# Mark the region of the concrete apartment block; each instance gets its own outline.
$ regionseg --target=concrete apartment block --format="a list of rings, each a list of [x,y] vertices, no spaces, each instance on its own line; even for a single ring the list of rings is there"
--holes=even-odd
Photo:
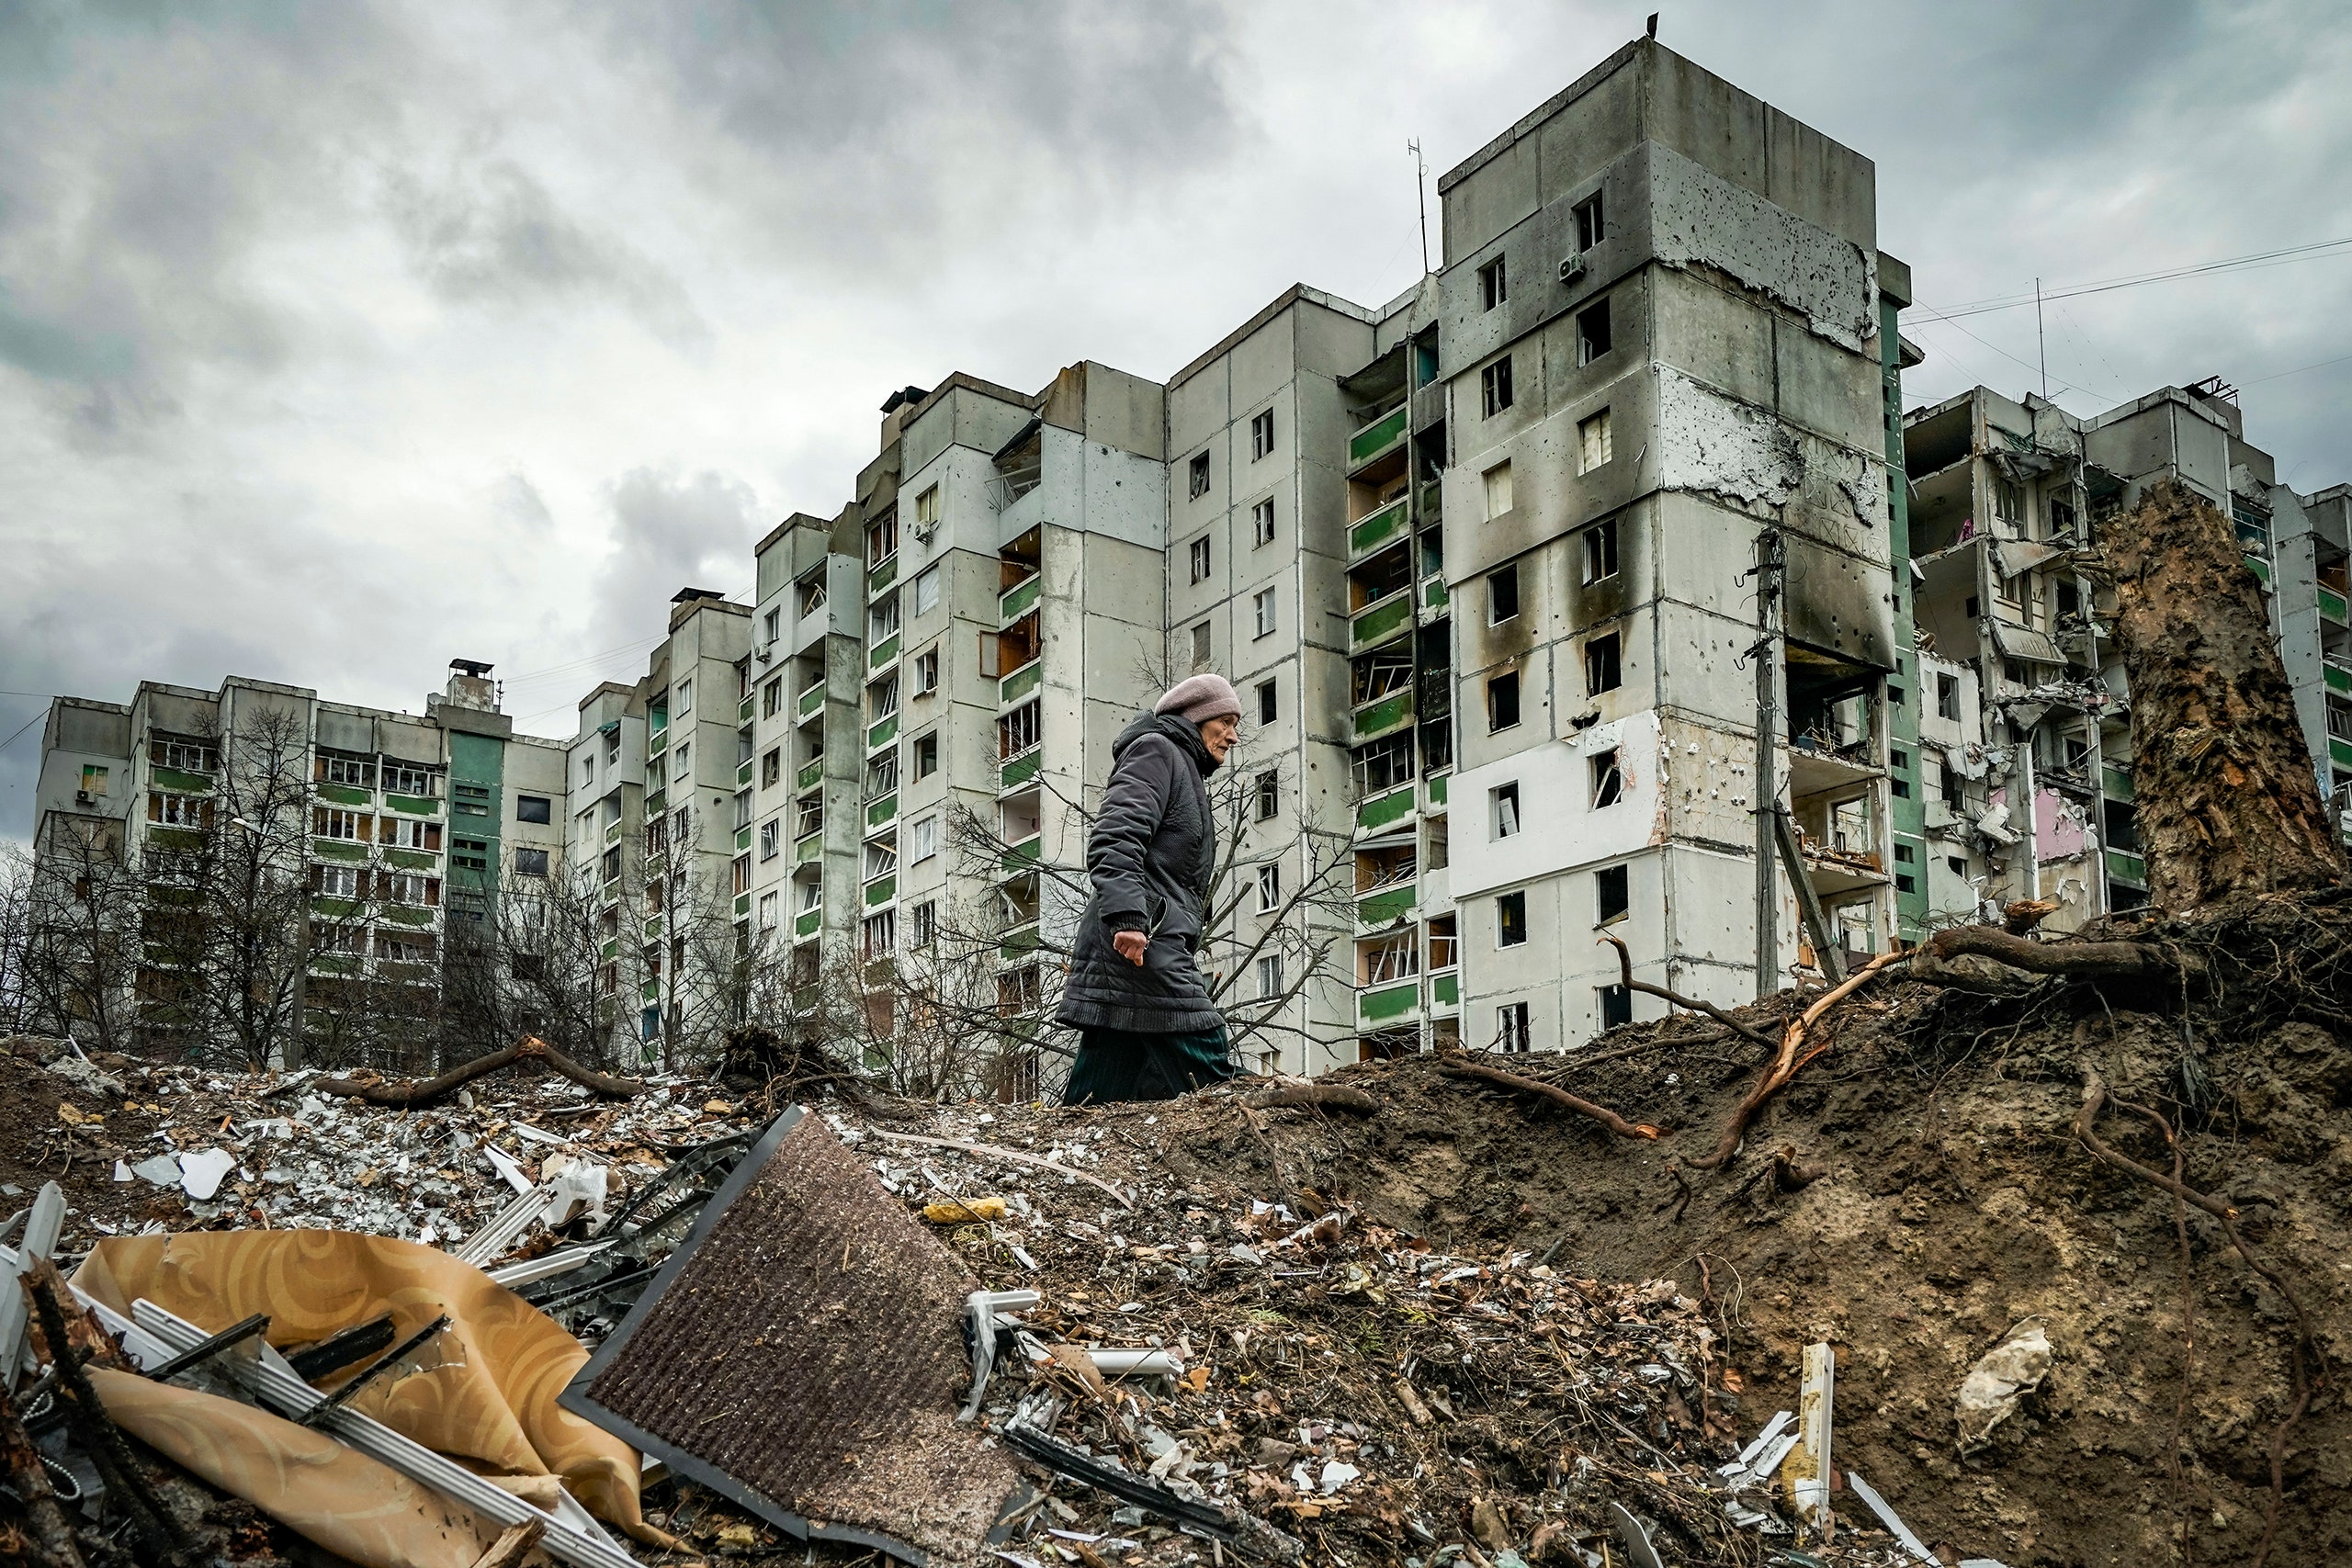
[[[1778,986],[1788,964],[1814,960],[1789,884],[1776,875],[1775,940],[1758,976],[1755,851],[1758,798],[1785,800],[1800,834],[1807,882],[1838,947],[1871,952],[1894,935],[1888,788],[1890,678],[1898,673],[1872,168],[1868,161],[1654,44],[1634,43],[1442,178],[1447,263],[1440,277],[1440,375],[1449,389],[1453,460],[1443,478],[1446,588],[1456,604],[1459,734],[1451,854],[1463,942],[1464,1034],[1513,1046],[1561,1047],[1654,1007],[1624,994],[1603,932],[1624,940],[1642,977],[1726,1003]],[[1767,788],[1755,781],[1758,621],[1751,568],[1768,531],[1786,555]]]
[[[313,952],[297,992],[302,1041],[333,1051],[347,989],[357,985],[437,988],[447,950],[509,889],[542,887],[564,863],[565,757],[558,743],[514,734],[485,663],[456,660],[445,692],[429,695],[423,716],[323,700],[311,689],[232,677],[212,691],[143,682],[127,705],[59,697],[47,720],[36,803],[35,847],[41,878],[62,898],[96,860],[119,870],[134,890],[123,918],[148,926],[189,905],[195,886],[257,844],[272,875],[309,888],[308,901],[288,907],[289,951]],[[191,1018],[184,958],[168,936],[144,942],[118,1005],[152,1039],[198,1048],[227,1048]]]

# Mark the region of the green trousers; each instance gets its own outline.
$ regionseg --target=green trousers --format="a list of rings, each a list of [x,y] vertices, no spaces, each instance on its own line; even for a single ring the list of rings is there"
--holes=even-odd
[[[1179,1033],[1147,1033],[1108,1029],[1082,1030],[1081,1043],[1065,1089],[1063,1104],[1072,1105],[1114,1101],[1168,1100],[1208,1083],[1232,1078],[1238,1073],[1229,1055],[1227,1031],[1221,1026],[1211,1030]]]

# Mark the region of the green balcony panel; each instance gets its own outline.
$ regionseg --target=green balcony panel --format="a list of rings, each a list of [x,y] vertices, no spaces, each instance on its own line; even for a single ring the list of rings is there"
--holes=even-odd
[[[2332,763],[2338,768],[2352,769],[2352,743],[2332,738],[2329,741],[2329,753]]]
[[[2103,769],[2104,795],[2120,801],[2131,801],[2134,798],[2132,779],[2127,772],[2109,765]]]
[[[617,844],[621,835],[621,825],[616,821],[607,825],[605,830],[605,841],[608,846]]]
[[[1411,594],[1400,592],[1354,615],[1351,622],[1351,648],[1360,651],[1380,645],[1409,630],[1413,625],[1414,608]]]
[[[2327,690],[2352,695],[2352,669],[2331,662],[2323,665],[2324,683]]]
[[[650,1004],[657,1003],[660,998],[660,987],[658,981],[649,980],[642,983],[640,988],[640,998],[643,1003]]]
[[[1374,739],[1410,725],[1414,716],[1413,692],[1408,685],[1382,699],[1357,710],[1353,721],[1354,739],[1360,742]]]
[[[1452,1007],[1459,1005],[1459,976],[1457,971],[1447,971],[1432,976],[1430,981],[1431,1005]]]
[[[1016,619],[1037,603],[1041,590],[1042,577],[1034,575],[1002,593],[1000,598],[1000,626],[1006,625]]]
[[[1450,600],[1443,578],[1433,577],[1426,580],[1423,585],[1422,602],[1425,607],[1431,611],[1442,611],[1450,608]]]
[[[752,845],[752,829],[748,827],[737,829],[735,840],[735,849],[740,852],[749,850]]]
[[[796,865],[816,862],[821,858],[823,848],[821,832],[810,834],[796,842],[794,858]]]
[[[314,913],[331,920],[342,920],[350,919],[361,913],[361,906],[355,900],[329,897],[314,896],[311,900],[311,908]]]
[[[1041,858],[1041,838],[1033,837],[1010,846],[1004,851],[1001,860],[1001,868],[1008,872],[1025,871],[1036,865]]]
[[[739,786],[747,786],[752,784],[753,773],[753,763],[748,760],[738,765],[737,783]]]
[[[412,870],[428,871],[436,868],[439,857],[429,852],[397,849],[388,849],[383,852],[386,863],[392,867]]]
[[[387,807],[395,812],[412,816],[427,817],[439,816],[442,804],[436,799],[387,793],[384,799]]]
[[[216,788],[216,780],[211,774],[158,766],[152,769],[152,782],[156,787],[184,793],[209,794]],[[321,798],[350,805],[368,805],[373,797],[366,790],[350,790],[322,784],[317,787]]]
[[[898,812],[898,797],[894,793],[870,804],[866,810],[866,824],[869,829],[878,827],[894,819]]]
[[[430,926],[435,920],[435,912],[429,909],[406,906],[394,905],[385,907],[382,910],[383,918],[391,922],[418,927]]]
[[[1408,406],[1400,403],[1396,408],[1360,429],[1351,436],[1349,444],[1349,460],[1351,467],[1362,464],[1381,454],[1403,437],[1408,419]]]
[[[868,655],[869,670],[877,670],[888,664],[898,657],[900,646],[899,634],[893,633],[881,642],[874,646]]]
[[[1016,961],[1035,951],[1039,947],[1040,939],[1038,927],[1033,923],[1006,933],[1000,942],[1000,956],[1002,961],[1011,962]]]
[[[736,916],[741,917],[750,915],[752,901],[752,896],[748,892],[735,896],[733,903],[733,911]]]
[[[1358,925],[1366,928],[1386,926],[1408,915],[1416,903],[1417,888],[1409,883],[1392,889],[1385,890],[1359,900],[1357,904]]]
[[[1402,535],[1407,528],[1408,502],[1406,498],[1401,497],[1362,518],[1351,526],[1349,537],[1351,558],[1368,556]]]
[[[663,931],[663,919],[658,915],[644,921],[641,928],[642,940],[648,942],[658,940]]]
[[[600,952],[601,958],[608,961],[617,958],[619,947],[618,939],[608,939],[602,945]]]
[[[648,755],[649,761],[657,759],[666,754],[670,738],[667,730],[663,729],[651,732],[649,737]]]
[[[1403,984],[1358,992],[1358,1008],[1360,1020],[1365,1022],[1381,1022],[1401,1018],[1414,1011],[1420,1005],[1418,980]]]
[[[311,841],[313,855],[340,861],[364,863],[368,858],[368,849],[366,845],[346,840],[315,838]],[[158,835],[151,832],[149,839],[151,842],[160,841]]]
[[[1012,789],[1035,778],[1039,771],[1042,754],[1040,750],[1034,750],[1003,763],[1001,770],[1000,791]]]
[[[361,964],[356,958],[328,955],[313,959],[309,967],[312,973],[326,975],[349,975],[357,973]]]
[[[666,790],[657,790],[646,796],[643,802],[643,811],[649,818],[661,815],[666,808]]]
[[[739,702],[739,726],[751,722],[754,716],[754,699],[747,695]]]
[[[2256,557],[2249,555],[2245,558],[2246,566],[2267,587],[2270,586],[2273,581],[2272,570],[2268,562]]]
[[[1027,664],[1002,678],[1000,683],[1000,704],[1009,704],[1019,700],[1038,690],[1042,682],[1042,660],[1033,660]]]
[[[1411,814],[1415,805],[1414,787],[1408,783],[1360,801],[1357,812],[1357,825],[1362,829],[1376,829],[1403,819]]]
[[[869,908],[888,903],[895,897],[896,888],[895,874],[883,877],[868,885],[865,890],[865,902]]]
[[[204,844],[204,835],[200,830],[186,829],[149,826],[144,834],[144,841],[151,847],[178,850],[198,850]],[[329,840],[314,840],[315,843]]]
[[[1433,810],[1443,809],[1448,804],[1449,772],[1430,774],[1424,782],[1429,807]]]
[[[795,937],[808,937],[816,934],[821,927],[822,911],[820,908],[803,911],[797,916],[794,922]]]
[[[869,728],[866,739],[869,750],[879,749],[894,740],[898,733],[899,722],[897,715],[892,715],[878,721]]]
[[[897,579],[899,565],[898,558],[894,556],[870,570],[865,581],[869,598],[886,590],[894,584]]]
[[[796,776],[796,788],[804,790],[817,786],[823,780],[822,758],[813,759],[799,769]]]
[[[2120,880],[2138,884],[2145,884],[2144,863],[2140,855],[2111,850],[2105,852],[2109,874]]]
[[[2347,615],[2347,603],[2346,597],[2322,586],[2318,591],[2318,602],[2321,614],[2324,617],[2339,623],[2346,623],[2352,618],[2352,615]]]
[[[803,719],[820,711],[823,707],[826,689],[821,682],[808,688],[798,695],[796,705],[797,715]]]

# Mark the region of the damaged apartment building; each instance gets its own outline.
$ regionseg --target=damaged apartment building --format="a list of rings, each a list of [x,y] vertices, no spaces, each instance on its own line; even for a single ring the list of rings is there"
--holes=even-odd
[[[2091,533],[2099,516],[2134,502],[2144,487],[2169,478],[2199,494],[2231,519],[2250,570],[2262,584],[2321,789],[2339,799],[2352,782],[2352,625],[2346,625],[2346,486],[2301,496],[2278,481],[2270,455],[2247,442],[2233,389],[2214,378],[2188,388],[2168,387],[2093,418],[2079,418],[2036,396],[2016,401],[1981,386],[1904,417],[1914,591],[1917,598],[1928,917],[1934,925],[1973,919],[2018,898],[2052,901],[2054,931],[2145,902],[2146,880],[2136,835],[2128,685],[2112,639],[2113,593],[2099,576]]]
[[[1443,1043],[1558,1050],[1661,1007],[1621,983],[1633,977],[1726,1005],[1857,961],[2014,897],[2056,899],[2059,929],[2134,900],[2127,701],[2081,548],[2089,519],[2168,473],[2231,509],[2271,600],[2323,780],[2352,774],[2352,651],[2345,621],[2345,488],[2300,498],[2278,484],[2222,388],[2170,389],[2093,421],[1979,390],[1905,415],[1906,266],[1879,251],[1871,162],[1646,39],[1627,45],[1442,177],[1442,265],[1383,306],[1294,286],[1162,381],[1081,359],[1034,391],[961,374],[888,396],[874,456],[828,513],[792,513],[755,544],[752,604],[685,589],[642,678],[590,691],[551,778],[553,845],[592,908],[605,1022],[652,1057],[750,1010],[838,1031],[845,989],[869,1063],[971,1048],[988,1088],[1024,1097],[1048,1081],[1038,1043],[1085,890],[1085,838],[1120,729],[1175,678],[1216,669],[1242,694],[1245,739],[1216,792],[1227,866],[1202,958],[1250,1068],[1305,1072]],[[940,1061],[901,1076],[925,1085],[970,1069]]]

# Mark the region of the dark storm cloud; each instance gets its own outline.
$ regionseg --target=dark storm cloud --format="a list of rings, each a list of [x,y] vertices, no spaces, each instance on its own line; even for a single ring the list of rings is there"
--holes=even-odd
[[[665,627],[669,601],[682,588],[693,586],[735,595],[750,588],[751,551],[762,532],[757,499],[751,487],[733,476],[706,470],[691,477],[640,468],[625,475],[611,488],[613,552],[601,569],[596,588],[597,625],[657,634]]]

